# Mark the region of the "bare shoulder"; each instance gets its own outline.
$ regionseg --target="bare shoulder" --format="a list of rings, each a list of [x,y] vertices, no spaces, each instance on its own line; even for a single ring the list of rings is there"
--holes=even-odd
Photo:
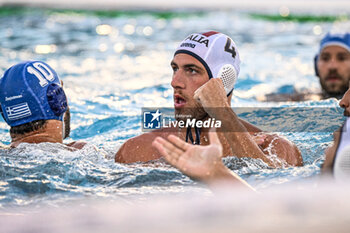
[[[257,127],[241,119],[240,120],[250,134],[253,135],[258,133],[261,136],[265,138],[264,143],[259,145],[259,146],[265,154],[271,153],[276,154],[278,158],[284,160],[288,165],[297,166],[303,166],[303,159],[300,151],[295,144],[286,138],[279,135],[270,133],[266,133]]]
[[[263,133],[259,134],[264,135],[265,139],[263,144],[261,145],[260,146],[265,153],[269,152],[270,153],[276,154],[278,158],[284,160],[288,165],[295,166],[302,166],[303,164],[303,159],[300,151],[297,147],[296,145],[286,138],[282,136],[275,134]]]
[[[115,162],[123,163],[144,162],[160,158],[161,156],[156,149],[152,147],[152,143],[154,139],[158,136],[165,138],[173,132],[166,131],[162,130],[157,130],[147,133],[142,134],[138,136],[128,139],[119,149],[115,156]]]

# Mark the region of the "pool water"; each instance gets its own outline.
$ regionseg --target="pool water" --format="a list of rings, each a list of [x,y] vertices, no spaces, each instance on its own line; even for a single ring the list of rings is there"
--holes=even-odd
[[[330,109],[332,113],[325,116],[318,115],[323,121],[318,124],[320,130],[309,130],[302,124],[292,131],[282,129],[280,133],[295,143],[301,151],[306,165],[297,168],[271,169],[261,162],[253,159],[238,159],[233,156],[224,159],[225,164],[259,190],[304,179],[314,179],[319,172],[324,158],[324,151],[332,140],[332,132],[339,127],[344,119],[335,99],[294,103],[264,103],[257,101],[259,97],[272,92],[287,92],[291,89],[319,91],[319,84],[313,70],[313,58],[318,48],[319,41],[326,32],[337,27],[350,26],[346,18],[341,21],[308,21],[304,22],[279,20],[271,21],[264,18],[252,17],[249,12],[221,11],[191,11],[183,13],[135,12],[126,14],[104,15],[78,11],[72,12],[35,9],[22,10],[0,15],[0,75],[13,64],[25,60],[42,60],[51,65],[62,78],[72,113],[71,136],[67,141],[81,140],[89,143],[80,151],[67,151],[63,145],[46,143],[38,145],[23,144],[12,150],[0,150],[0,208],[49,205],[58,206],[86,198],[128,201],[132,200],[143,201],[155,194],[176,194],[194,192],[210,196],[211,192],[204,186],[191,180],[161,160],[143,164],[139,163],[129,165],[114,163],[114,155],[128,138],[141,134],[141,107],[172,107],[171,69],[170,64],[174,50],[180,41],[190,33],[211,30],[220,31],[231,36],[237,44],[242,60],[240,75],[235,87],[232,106],[236,108],[248,106],[252,108],[275,107],[280,109],[273,114],[276,120],[290,114],[295,122],[308,121],[298,114],[293,115],[293,109],[303,107]],[[244,120],[262,124],[267,120],[264,111],[253,110],[253,114],[239,114]],[[11,143],[6,123],[0,119],[0,139],[5,144]],[[306,122],[312,126],[315,122]]]

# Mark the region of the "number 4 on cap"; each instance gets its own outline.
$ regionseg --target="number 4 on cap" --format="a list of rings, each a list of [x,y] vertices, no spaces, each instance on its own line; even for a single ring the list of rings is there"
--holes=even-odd
[[[231,41],[228,37],[227,40],[225,47],[225,51],[232,54],[232,57],[235,58],[236,54],[235,47],[233,46],[231,46]]]

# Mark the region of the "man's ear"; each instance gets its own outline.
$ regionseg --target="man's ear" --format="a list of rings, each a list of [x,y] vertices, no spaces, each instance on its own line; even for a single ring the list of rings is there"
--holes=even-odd
[[[319,71],[318,73],[317,63],[319,56],[317,53],[314,58],[314,66],[315,74],[318,78],[319,76]]]

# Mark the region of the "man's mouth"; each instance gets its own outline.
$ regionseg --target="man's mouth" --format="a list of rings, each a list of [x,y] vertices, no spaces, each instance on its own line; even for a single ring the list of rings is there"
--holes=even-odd
[[[181,108],[186,104],[186,100],[181,96],[177,94],[175,94],[174,97],[174,107],[177,108]]]
[[[340,76],[336,75],[329,75],[328,77],[327,75],[326,81],[333,82],[341,81],[342,80]]]

